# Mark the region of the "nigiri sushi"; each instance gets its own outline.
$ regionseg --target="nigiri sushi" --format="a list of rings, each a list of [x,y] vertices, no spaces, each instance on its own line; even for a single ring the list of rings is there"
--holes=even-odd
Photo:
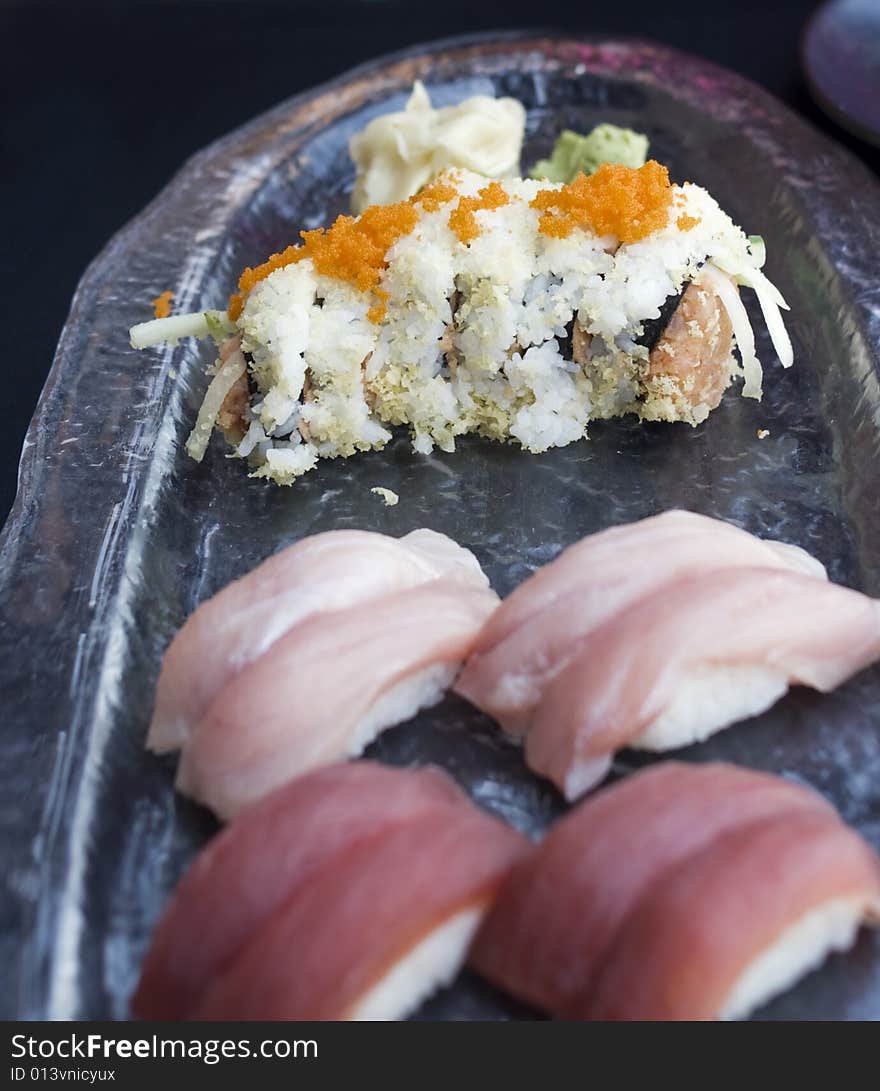
[[[820,965],[830,953],[850,948],[862,923],[880,923],[880,864],[866,843],[846,826],[813,812],[777,817],[732,831],[668,874],[635,909],[610,951],[594,987],[580,1000],[575,1012],[587,1019],[681,1020],[742,1018]]]
[[[288,485],[322,459],[385,446],[392,425],[408,425],[416,452],[453,451],[457,435],[473,432],[539,452],[580,439],[589,421],[633,412],[646,420],[702,422],[735,378],[744,378],[743,395],[761,397],[762,373],[739,285],[754,289],[782,366],[792,364],[792,348],[779,313],[786,302],[762,272],[763,243],[744,234],[704,189],[692,184],[672,185],[666,167],[652,160],[638,168],[608,164],[565,185],[532,179],[491,180],[461,168],[442,174],[411,198],[398,204],[367,207],[358,217],[340,216],[331,227],[301,232],[303,241],[244,271],[226,313],[171,317],[133,327],[131,343],[139,349],[169,337],[223,331],[230,334],[186,449],[201,460],[217,421],[237,455],[250,460],[255,475]]]
[[[826,693],[880,657],[880,604],[858,592],[782,568],[762,567],[703,572],[677,581],[632,604],[599,626],[562,671],[546,686],[525,741],[526,760],[533,770],[551,779],[570,800],[577,797],[604,777],[615,751],[625,746],[658,751],[684,746],[767,709],[793,685],[805,685]]]
[[[404,1017],[438,986],[452,978],[462,964],[473,935],[509,867],[528,847],[524,837],[476,808],[446,775],[436,770],[396,770],[366,761],[323,768],[287,785],[244,812],[206,848],[183,879],[154,934],[132,1005],[136,1015],[152,1019],[395,1019]]]
[[[849,947],[860,924],[880,914],[880,864],[871,849],[842,823],[831,806],[813,790],[772,776],[724,764],[690,765],[666,762],[638,772],[593,796],[557,823],[542,843],[513,867],[475,941],[470,961],[486,978],[525,1001],[561,1018],[691,1019],[740,1017],[789,986],[833,950]]]
[[[275,642],[262,656],[235,675],[214,699],[183,746],[177,777],[177,788],[209,806],[223,820],[285,782],[318,766],[357,756],[384,728],[406,720],[420,708],[437,702],[452,682],[484,622],[497,606],[497,596],[490,589],[447,580],[436,580],[338,611],[315,615]]]
[[[146,746],[158,752],[179,749],[222,688],[246,664],[263,654],[277,639],[313,615],[350,606],[438,578],[481,589],[489,585],[474,555],[444,535],[422,528],[398,539],[362,530],[336,530],[310,536],[276,554],[202,604],[179,631],[164,655]]]
[[[589,646],[593,632],[613,615],[665,585],[692,574],[751,565],[786,569],[826,579],[824,566],[798,547],[758,538],[726,522],[686,511],[672,510],[656,516],[593,534],[572,545],[519,586],[501,605],[484,628],[456,684],[455,690],[496,720],[508,734],[518,739],[527,733],[547,684],[582,650]]]

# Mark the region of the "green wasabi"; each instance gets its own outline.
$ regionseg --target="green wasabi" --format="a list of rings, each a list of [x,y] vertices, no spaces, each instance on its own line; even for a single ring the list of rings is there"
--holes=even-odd
[[[530,172],[531,177],[544,179],[558,183],[568,183],[581,173],[592,174],[604,163],[613,163],[635,168],[641,167],[646,162],[649,143],[647,137],[632,130],[605,123],[597,126],[586,136],[567,130],[563,131],[557,139],[551,157],[535,163]]]

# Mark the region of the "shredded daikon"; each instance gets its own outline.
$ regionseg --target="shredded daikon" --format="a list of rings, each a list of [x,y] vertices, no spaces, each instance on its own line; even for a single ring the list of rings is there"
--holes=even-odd
[[[371,493],[375,494],[381,497],[386,507],[395,506],[399,501],[399,495],[392,490],[382,487],[377,486],[370,489]]]
[[[768,295],[778,307],[784,310],[790,310],[789,306],[779,290],[760,269],[752,267],[738,270],[735,279],[740,280],[745,284],[754,288],[759,284],[763,287]]]
[[[230,355],[217,372],[208,387],[194,427],[186,443],[186,451],[195,461],[201,461],[205,453],[219,413],[226,396],[241,376],[245,374],[247,366],[243,353],[239,350]]]
[[[780,312],[780,308],[788,309],[788,306],[776,287],[758,269],[742,274],[737,278],[754,291],[762,311],[772,343],[783,367],[788,368],[793,364],[793,349]]]
[[[699,280],[715,292],[729,316],[740,354],[744,378],[743,396],[760,400],[762,393],[762,369],[756,354],[754,336],[747,313],[736,288],[728,276],[711,263],[706,263],[701,272]]]

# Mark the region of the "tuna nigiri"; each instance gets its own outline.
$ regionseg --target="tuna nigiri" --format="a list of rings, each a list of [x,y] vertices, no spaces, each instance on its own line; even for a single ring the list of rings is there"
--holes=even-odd
[[[831,806],[814,791],[772,776],[722,764],[690,765],[667,762],[630,776],[587,801],[553,827],[546,840],[512,869],[475,942],[470,961],[490,980],[520,998],[555,1015],[570,1018],[701,1018],[744,1014],[792,982],[834,947],[848,946],[861,920],[880,909],[880,868],[869,848],[842,824]]]
[[[177,781],[179,789],[208,805],[226,820],[244,806],[289,780],[321,765],[358,755],[386,727],[406,720],[420,708],[438,701],[457,673],[482,625],[497,605],[497,597],[487,589],[436,580],[408,590],[395,592],[340,612],[317,615],[297,626],[227,684],[195,727],[182,752]]]
[[[603,778],[617,749],[628,746],[661,751],[687,745],[768,708],[794,683],[827,692],[880,656],[880,603],[857,592],[784,569],[739,568],[699,574],[676,582],[629,606],[598,628],[565,669],[546,686],[526,742],[526,759],[531,768],[554,781],[569,799],[575,798]]]
[[[822,963],[830,952],[850,948],[862,923],[880,921],[880,862],[864,841],[842,824],[816,812],[773,817],[735,829],[667,874],[642,900],[621,930],[594,985],[579,1002],[573,1014],[590,1019],[662,1020],[728,1019],[744,1017]]]
[[[167,649],[161,670],[147,746],[160,752],[179,748],[219,691],[243,665],[257,658],[279,638],[306,619],[318,613],[336,610],[438,578],[485,589],[489,583],[473,555],[445,536],[423,528],[398,539],[371,532],[355,530],[330,531],[311,536],[279,552],[201,605],[185,624]]]
[[[520,835],[476,808],[448,777],[436,770],[396,770],[366,761],[324,768],[291,783],[247,810],[204,850],[181,883],[154,936],[133,1003],[134,1012],[145,1018],[292,1019],[401,1018],[460,967],[474,932],[510,865],[528,846]]]
[[[456,690],[500,723],[508,734],[519,738],[528,732],[545,686],[588,644],[594,631],[616,613],[662,586],[696,573],[750,565],[788,569],[825,579],[823,565],[798,547],[760,539],[728,523],[685,511],[676,510],[592,535],[569,547],[515,590],[488,621],[456,685]]]

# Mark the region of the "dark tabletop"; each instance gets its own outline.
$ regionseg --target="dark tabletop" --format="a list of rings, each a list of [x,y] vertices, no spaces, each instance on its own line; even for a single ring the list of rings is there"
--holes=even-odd
[[[79,275],[109,237],[155,195],[189,154],[277,102],[376,55],[419,41],[473,31],[524,26],[555,27],[570,32],[648,37],[700,54],[759,82],[880,171],[880,152],[858,143],[825,119],[808,98],[799,69],[798,48],[802,27],[817,4],[803,0],[665,0],[566,0],[442,0],[314,0],[238,3],[185,2],[97,4],[4,3],[0,0],[0,105],[0,199],[3,211],[0,275],[6,334],[2,361],[4,426],[0,435],[0,521],[14,498],[17,462],[24,433],[44,381]]]

